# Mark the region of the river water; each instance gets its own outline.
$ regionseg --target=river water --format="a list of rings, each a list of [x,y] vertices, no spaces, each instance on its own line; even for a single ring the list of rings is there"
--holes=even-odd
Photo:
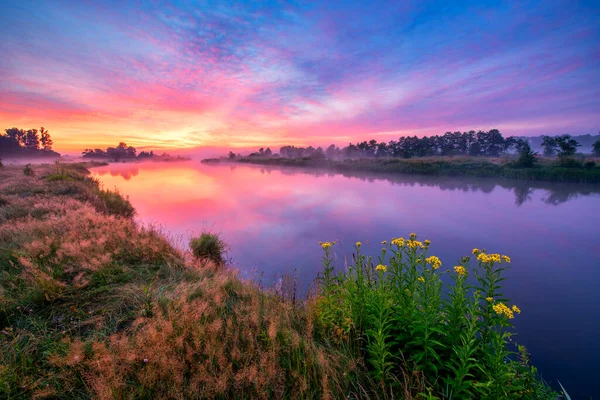
[[[305,293],[321,267],[319,241],[340,241],[341,247],[335,246],[340,265],[351,255],[353,242],[360,241],[374,255],[379,253],[381,241],[416,232],[420,238],[432,240],[431,254],[439,255],[447,268],[476,247],[508,255],[512,258],[504,292],[523,312],[513,320],[517,331],[516,340],[527,347],[544,378],[555,385],[558,378],[574,398],[600,394],[600,283],[600,186],[537,182],[533,183],[490,179],[451,178],[374,174],[343,174],[294,168],[287,169],[238,164],[205,165],[194,161],[175,163],[113,164],[93,169],[92,173],[108,188],[116,187],[131,199],[141,222],[157,224],[182,246],[195,234],[207,230],[219,233],[231,247],[229,256],[243,276],[276,285],[282,274],[291,273],[298,275],[300,293]]]

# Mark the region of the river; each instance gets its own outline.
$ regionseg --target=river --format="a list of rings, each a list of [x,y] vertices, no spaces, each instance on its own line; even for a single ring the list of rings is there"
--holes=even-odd
[[[353,243],[360,240],[373,256],[379,253],[381,241],[416,232],[420,238],[432,240],[431,254],[439,255],[447,268],[476,247],[509,255],[512,260],[504,293],[524,311],[513,321],[517,331],[516,340],[527,347],[544,379],[555,384],[558,378],[574,398],[600,394],[600,342],[597,337],[600,325],[600,186],[484,179],[427,177],[402,175],[342,174],[324,171],[274,168],[239,164],[205,165],[195,161],[172,163],[115,164],[93,169],[92,173],[108,188],[116,187],[132,201],[141,222],[158,225],[183,247],[192,235],[207,230],[219,233],[229,245],[232,264],[240,269],[243,276],[275,285],[285,272],[298,275],[300,293],[305,293],[320,269],[320,241],[340,241],[341,247],[336,247],[340,265],[351,255]]]

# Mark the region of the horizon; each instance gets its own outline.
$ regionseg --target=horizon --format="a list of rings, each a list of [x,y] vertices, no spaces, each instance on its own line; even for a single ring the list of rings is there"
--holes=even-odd
[[[143,1],[138,7],[112,2],[89,1],[83,4],[60,0],[38,4],[32,0],[0,5],[1,51],[7,55],[0,60],[0,122],[2,127],[47,128],[53,136],[57,152],[72,153],[91,147],[109,147],[122,141],[139,149],[159,149],[176,154],[182,152],[241,151],[260,147],[340,145],[370,139],[385,141],[408,135],[427,136],[451,132],[498,128],[505,136],[574,135],[597,134],[600,123],[600,66],[598,6],[584,2],[565,5],[558,2],[520,4],[467,2],[455,6],[433,1],[427,4],[378,5],[337,2],[326,5],[254,5],[216,6],[206,3],[170,2],[165,8]]]

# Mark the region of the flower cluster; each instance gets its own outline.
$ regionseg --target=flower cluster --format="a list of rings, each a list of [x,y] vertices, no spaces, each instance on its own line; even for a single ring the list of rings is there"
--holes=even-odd
[[[442,263],[440,259],[436,256],[431,256],[425,259],[428,264],[431,264],[433,269],[435,270],[441,267]]]
[[[393,238],[391,242],[392,244],[397,246],[400,247],[404,246],[405,240],[405,239],[401,237],[402,238]]]
[[[476,259],[483,263],[505,263],[503,262],[510,263],[510,260],[511,261],[509,257],[505,255],[495,254],[487,254],[484,252],[479,252]]]
[[[515,305],[512,306],[512,309],[508,307],[508,306],[501,302],[497,304],[492,306],[493,310],[499,315],[504,315],[509,319],[513,319],[514,317],[514,313],[520,314],[521,310]]]
[[[319,242],[319,243],[324,250],[328,249],[333,245],[335,245],[335,242],[331,243],[332,242]]]
[[[376,270],[379,271],[385,272],[387,270],[387,266],[380,264],[376,266]]]
[[[463,266],[456,266],[455,265],[454,270],[458,275],[466,275],[467,271],[466,270]]]
[[[425,248],[424,244],[422,242],[411,239],[406,242],[407,245],[410,249]],[[411,236],[412,238],[412,235]]]

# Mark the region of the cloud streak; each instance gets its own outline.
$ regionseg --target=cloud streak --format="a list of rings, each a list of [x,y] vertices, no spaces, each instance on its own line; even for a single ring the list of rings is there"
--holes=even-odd
[[[151,1],[124,2],[91,0],[85,2],[24,0],[0,5],[0,53],[0,123],[7,126],[49,126],[59,149],[74,150],[94,144],[105,145],[121,138],[134,145],[166,147],[232,146],[345,143],[350,140],[373,138],[385,140],[408,134],[438,134],[448,130],[496,127],[509,134],[594,133],[600,124],[600,52],[599,5],[589,2],[439,2],[364,3],[339,1],[308,5],[268,2],[257,4],[173,1],[166,5]]]

